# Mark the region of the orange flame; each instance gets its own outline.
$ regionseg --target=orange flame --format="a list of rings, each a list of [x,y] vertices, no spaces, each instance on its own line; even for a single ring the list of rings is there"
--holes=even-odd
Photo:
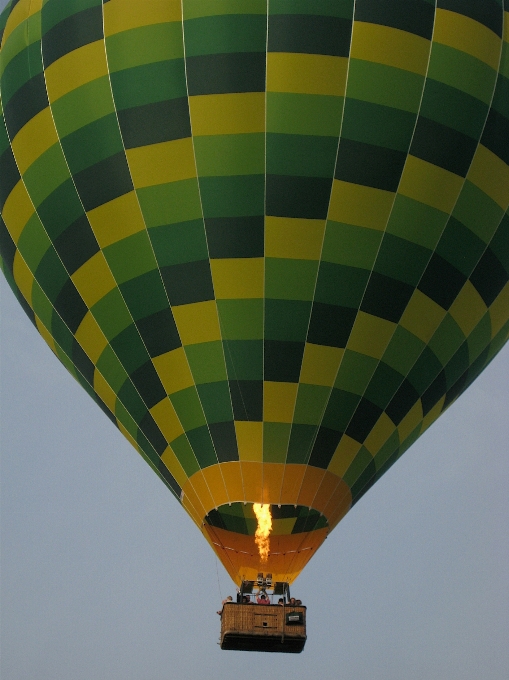
[[[272,529],[272,520],[269,503],[266,505],[254,503],[253,508],[258,524],[255,535],[255,541],[258,547],[260,556],[262,562],[266,562],[268,558],[270,546],[269,536]]]

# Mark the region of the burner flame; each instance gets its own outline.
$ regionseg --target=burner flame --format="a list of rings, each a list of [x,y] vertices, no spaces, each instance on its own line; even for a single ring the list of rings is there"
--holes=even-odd
[[[272,529],[272,518],[269,504],[264,505],[262,504],[254,503],[253,507],[258,523],[255,535],[255,541],[258,547],[260,557],[262,562],[266,562],[268,558],[270,546],[269,536]]]

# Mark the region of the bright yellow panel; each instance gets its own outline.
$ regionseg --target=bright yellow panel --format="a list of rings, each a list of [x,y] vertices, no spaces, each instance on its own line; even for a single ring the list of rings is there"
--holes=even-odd
[[[114,34],[143,26],[161,23],[181,21],[181,0],[153,0],[140,2],[132,0],[111,0],[103,5],[105,37],[107,37]]]
[[[33,162],[52,146],[59,142],[50,108],[46,107],[26,123],[17,134],[12,141],[12,149],[21,175],[23,175]]]
[[[334,179],[328,218],[335,221],[353,225],[366,227],[377,230],[384,230],[394,201],[394,193]]]
[[[269,52],[267,56],[267,92],[283,92],[322,95],[343,96],[345,92],[345,86],[348,63],[348,58],[316,54]]]
[[[436,9],[433,41],[467,53],[482,61],[494,69],[498,70],[500,56],[501,42],[500,38],[484,25],[465,15],[443,9]]]
[[[358,353],[367,355],[376,359],[381,359],[396,329],[396,324],[387,320],[359,311],[350,335],[348,342],[348,348]]]
[[[78,291],[89,309],[116,286],[115,281],[102,252],[98,252],[78,269],[71,277]]]
[[[509,282],[503,289],[489,308],[491,323],[491,335],[492,339],[498,334],[509,318]]]
[[[196,170],[192,139],[186,138],[125,150],[135,188],[140,188],[188,179],[196,177]]]
[[[165,389],[168,394],[172,394],[192,386],[194,382],[186,355],[184,349],[182,347],[154,358],[153,363]]]
[[[309,260],[319,260],[321,254],[326,221],[321,220],[265,216],[265,256],[273,258],[285,258]]]
[[[392,421],[385,413],[382,413],[379,419],[374,426],[364,443],[365,447],[373,457],[376,455],[380,449],[394,432],[396,428],[395,424]]]
[[[313,501],[321,485],[326,473],[326,470],[308,466],[305,472],[304,477],[298,498],[297,504],[309,507],[313,507]]]
[[[296,399],[298,387],[298,383],[274,382],[264,382],[263,404],[264,414],[264,421],[275,422],[291,423],[293,420]]]
[[[438,209],[449,214],[453,209],[463,185],[464,179],[456,174],[414,156],[408,155],[399,187],[398,193]]]
[[[75,334],[76,339],[91,361],[96,364],[108,342],[95,319],[89,310],[83,319]]]
[[[263,464],[259,462],[243,461],[241,463],[242,473],[244,484],[244,490],[246,502],[261,502],[262,494]]]
[[[300,377],[300,382],[308,384],[333,387],[339,367],[344,353],[344,349],[306,343]]]
[[[13,273],[14,279],[23,296],[31,307],[32,305],[32,290],[34,279],[34,277],[21,255],[19,251],[16,251],[13,264]]]
[[[255,92],[253,93],[237,93],[193,96],[189,98],[192,132],[194,136],[224,134],[232,134],[265,132],[265,92]]]
[[[212,301],[203,302],[173,307],[172,310],[180,336],[183,345],[188,345],[219,340],[221,339],[216,303],[213,299]]]
[[[286,464],[284,474],[281,490],[280,504],[286,504],[297,505],[299,494],[307,467],[306,465],[300,464]]]
[[[240,462],[236,461],[231,461],[233,462],[220,463],[219,467],[220,467],[230,500],[230,502],[244,502],[244,495],[242,473]]]
[[[477,291],[471,282],[468,279],[450,308],[449,313],[458,325],[466,337],[469,335],[487,311],[487,307]]]
[[[70,52],[53,63],[44,71],[49,99],[51,103],[80,86],[104,76],[108,75],[108,71],[105,52],[104,41],[98,40]]]
[[[115,411],[117,396],[115,392],[107,382],[101,373],[96,369],[94,372],[94,390],[113,414]]]
[[[52,336],[48,330],[44,325],[39,317],[36,316],[35,319],[37,328],[40,334],[44,340],[55,354],[57,353],[55,342]]]
[[[190,478],[186,484],[186,494],[187,492],[188,485],[192,485],[199,503],[203,506],[205,516],[211,509],[216,507],[215,503],[201,470],[199,470]]]
[[[168,398],[165,398],[149,410],[159,428],[167,441],[168,442],[172,442],[178,437],[183,434],[184,430],[177,415],[173,406]]]
[[[205,482],[206,482],[214,500],[214,507],[218,507],[230,502],[221,472],[220,464],[215,464],[203,469],[202,472]],[[208,508],[209,510],[213,508]]]
[[[328,466],[328,470],[339,477],[342,478],[357,455],[362,445],[358,442],[344,434],[341,439]]]
[[[239,459],[243,461],[262,462],[263,458],[263,422],[235,421],[235,428],[239,453]]]
[[[381,64],[413,72],[423,76],[426,74],[431,44],[428,40],[412,33],[384,25],[355,21],[353,28],[350,57],[353,58]]]
[[[181,488],[186,482],[188,478],[179,461],[172,449],[169,445],[165,450],[161,456],[161,459],[178,484]]]
[[[509,166],[497,156],[479,143],[466,179],[469,180],[494,200],[504,211],[507,210],[509,203]]]
[[[210,261],[214,290],[216,299],[234,299],[263,298],[264,292],[264,258],[232,258],[230,259],[214,259]]]
[[[6,225],[12,239],[17,244],[23,230],[28,221],[35,211],[34,207],[22,180],[19,180],[9,195],[2,211],[2,217]]]
[[[193,508],[194,512],[198,514],[200,519],[199,525],[206,514],[207,514],[200,499],[199,498],[198,494],[189,478],[182,488],[184,500],[190,502]]]
[[[120,240],[145,229],[145,224],[135,191],[123,195],[98,207],[87,213],[92,228],[100,246],[104,248]]]
[[[285,469],[285,465],[282,463],[269,463],[265,462],[263,465],[263,486],[261,504],[278,504],[280,498],[282,481]]]
[[[427,344],[444,318],[446,311],[422,292],[416,289],[413,294],[399,322],[401,326]]]

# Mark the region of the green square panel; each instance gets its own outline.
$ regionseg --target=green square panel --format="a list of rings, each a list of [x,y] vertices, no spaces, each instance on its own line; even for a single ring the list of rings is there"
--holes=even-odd
[[[383,362],[382,360],[378,365],[369,383],[365,392],[364,397],[383,410],[387,407],[392,398],[404,380],[404,376]]]
[[[233,415],[232,406],[228,382],[219,382],[203,384],[197,386],[198,392],[208,424],[233,421]]]
[[[108,76],[104,76],[73,90],[50,105],[59,135],[62,138],[94,121],[99,119],[115,111],[111,93],[111,88]]]
[[[240,340],[263,339],[263,323],[264,303],[263,299],[241,299],[239,300],[218,300],[217,303],[222,336],[226,340]]]
[[[70,177],[57,187],[38,207],[37,211],[47,233],[53,241],[59,237],[64,231],[68,227],[77,221],[80,217],[86,220],[83,206],[78,195],[72,178]]]
[[[321,262],[319,270],[315,296],[315,300],[322,303],[357,309],[361,303],[368,281],[370,273],[368,270],[325,262]]]
[[[199,464],[202,469],[209,466],[217,464],[218,460],[211,437],[209,430],[205,425],[187,432],[188,439],[192,447]]]
[[[187,476],[190,477],[197,472],[200,468],[196,460],[195,455],[186,435],[182,434],[178,438],[171,442],[171,447],[184,470]]]
[[[282,133],[292,135],[315,135],[338,138],[340,132],[344,98],[335,96],[289,93],[267,92],[267,133]]]
[[[322,255],[322,260],[333,263],[364,269],[371,270],[377,254],[382,237],[382,233],[376,230],[340,223],[328,220],[326,229]]]
[[[37,214],[35,212],[30,218],[24,228],[19,239],[17,246],[23,258],[31,270],[34,272],[47,251],[51,246],[51,242]]]
[[[93,306],[91,311],[105,336],[110,340],[116,336],[134,321],[118,289],[114,288]]]
[[[224,340],[224,349],[228,376],[230,380],[242,380],[251,381],[263,379],[263,340]]]
[[[446,224],[448,217],[446,213],[413,199],[397,194],[387,226],[387,232],[428,249],[434,250]]]
[[[186,346],[185,350],[193,376],[196,384],[207,383],[226,380],[226,373],[222,341],[216,341],[214,342],[200,343]]]
[[[260,14],[222,14],[185,20],[185,41],[186,57],[213,54],[251,52],[265,52],[266,46],[267,20],[265,16]]]
[[[138,369],[148,362],[150,358],[136,326],[130,325],[110,341],[112,348],[126,370],[131,375]]]
[[[377,472],[381,470],[388,462],[397,450],[400,443],[399,438],[399,434],[396,429],[376,454],[373,460],[374,460],[375,465]]]
[[[135,387],[129,378],[127,379],[118,392],[117,404],[120,402],[128,411],[138,424],[142,420],[147,412],[147,408]]]
[[[258,175],[247,175],[228,177],[206,177],[200,178],[200,189],[205,217],[230,217],[264,214],[265,180],[264,174]]]
[[[148,187],[136,191],[138,196],[147,227],[154,227],[162,225],[179,223],[202,218],[202,213],[197,179],[193,178],[172,183]]]
[[[180,98],[187,97],[187,93],[185,77],[185,66],[183,58],[169,61],[164,61],[128,68],[111,74],[111,83],[116,106],[119,111],[158,102]]]
[[[341,133],[344,138],[386,148],[407,152],[412,138],[416,120],[416,116],[412,113],[389,106],[348,98],[344,116],[343,125]]]
[[[120,287],[120,291],[131,314],[136,321],[149,316],[168,307],[169,304],[159,270],[152,270],[138,277],[132,279],[124,283]]]
[[[170,395],[170,399],[182,425],[186,431],[205,425],[205,419],[196,388],[193,386]]]
[[[158,267],[156,263],[148,235],[146,231],[141,231],[107,247],[103,251],[107,261],[116,280],[120,284],[140,276]]]
[[[302,464],[307,465],[310,461],[310,455],[317,437],[318,429],[318,425],[310,425],[298,423],[292,423],[290,439],[286,461],[287,464]]]
[[[436,355],[444,367],[465,340],[465,336],[458,325],[451,316],[450,314],[446,314],[440,325],[429,342],[429,347]]]
[[[32,286],[31,299],[31,304],[34,312],[48,330],[51,329],[54,309],[51,303],[35,279]]]
[[[304,342],[308,331],[311,307],[311,303],[309,302],[286,300],[277,300],[267,299],[265,302],[265,338],[269,340],[298,341]]]
[[[467,277],[470,275],[483,254],[487,244],[455,218],[451,217],[436,249],[437,253],[446,260]],[[461,244],[461,248],[458,248],[458,244]]]
[[[361,398],[359,395],[337,388],[333,388],[330,395],[321,425],[326,428],[340,432],[344,432],[347,428],[350,421],[353,416]]]
[[[442,371],[443,365],[437,357],[429,347],[425,347],[412,369],[408,375],[408,380],[418,393],[422,395],[431,384],[436,377]]]
[[[133,439],[137,439],[139,429],[137,425],[129,413],[123,405],[117,399],[115,410],[115,416],[120,424],[121,423]]]
[[[382,357],[382,361],[403,375],[407,375],[426,345],[418,338],[403,327],[398,325]]]
[[[351,487],[355,484],[364,473],[372,467],[374,468],[372,456],[367,449],[363,445],[345,474],[342,480]]]
[[[393,235],[389,233],[384,235],[374,267],[374,271],[412,286],[417,286],[428,263],[431,257],[432,253],[429,249],[402,238]]]
[[[421,99],[424,81],[423,77],[412,72],[373,62],[364,61],[356,59],[350,59],[347,93],[347,97],[391,107],[416,114],[418,112]]]
[[[227,135],[200,136],[194,138],[194,146],[199,177],[214,176],[249,175],[263,174],[265,170],[265,135],[261,133],[255,134]]]
[[[309,177],[331,177],[334,172],[338,144],[336,138],[316,135],[310,136],[286,134],[267,133],[266,145],[267,161],[266,173],[270,174]]]
[[[52,146],[37,159],[26,171],[23,178],[32,201],[36,207],[41,203],[59,186],[69,178],[69,171],[64,158],[60,145],[57,143]]]
[[[89,124],[72,133],[61,140],[64,153],[71,172],[75,174],[123,150],[123,146],[116,115],[112,113]]]
[[[487,244],[491,240],[499,225],[504,213],[503,209],[497,204],[486,194],[480,189],[468,180],[464,184],[452,214],[456,218]]]
[[[329,387],[305,384],[300,383],[298,390],[294,416],[294,422],[297,423],[313,425],[319,425],[323,416],[329,396],[331,391]]]
[[[270,258],[266,258],[265,277],[265,294],[267,298],[271,298],[291,300],[313,300],[316,283],[318,267],[318,261],[305,260]]]
[[[362,396],[374,373],[378,364],[377,360],[371,357],[349,350],[345,350],[344,356],[335,382],[335,386],[345,391],[354,393]]]
[[[491,339],[491,322],[489,313],[486,313],[470,334],[467,340],[469,352],[469,358],[471,363],[475,361],[484,350],[489,346]]]
[[[280,423],[264,422],[263,429],[263,452],[264,462],[277,463],[284,463],[286,458],[290,434],[291,425],[286,423]]]
[[[116,394],[118,392],[128,376],[122,365],[110,346],[108,344],[103,351],[97,362],[97,369],[101,374]]]
[[[149,234],[156,258],[160,267],[208,259],[207,244],[203,220],[197,219],[186,222],[155,227],[149,229]]]
[[[140,27],[118,33],[108,37],[106,42],[109,70],[114,72],[140,65],[183,58],[182,24],[178,22],[169,22],[167,23],[159,23]]]

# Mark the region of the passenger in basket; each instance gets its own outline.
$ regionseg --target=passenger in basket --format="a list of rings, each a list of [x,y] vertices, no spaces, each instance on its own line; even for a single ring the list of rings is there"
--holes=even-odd
[[[278,601],[278,605],[283,606],[284,606],[285,602],[284,604],[284,598],[280,597]]]
[[[296,600],[293,596],[291,599],[290,597],[289,605],[292,606],[296,606]]]
[[[295,606],[302,606],[302,601],[299,599],[297,599],[295,604],[297,605]]]
[[[233,602],[233,600],[232,596],[227,596],[227,598],[222,601],[222,605],[224,609],[224,605],[227,603]],[[222,609],[219,611],[217,611],[217,614],[221,616],[222,614]]]
[[[257,597],[257,603],[259,604],[266,605],[270,605],[270,601],[267,596],[264,592],[260,592],[262,593]]]
[[[244,595],[243,598],[243,604],[254,604],[251,600],[249,595]]]

